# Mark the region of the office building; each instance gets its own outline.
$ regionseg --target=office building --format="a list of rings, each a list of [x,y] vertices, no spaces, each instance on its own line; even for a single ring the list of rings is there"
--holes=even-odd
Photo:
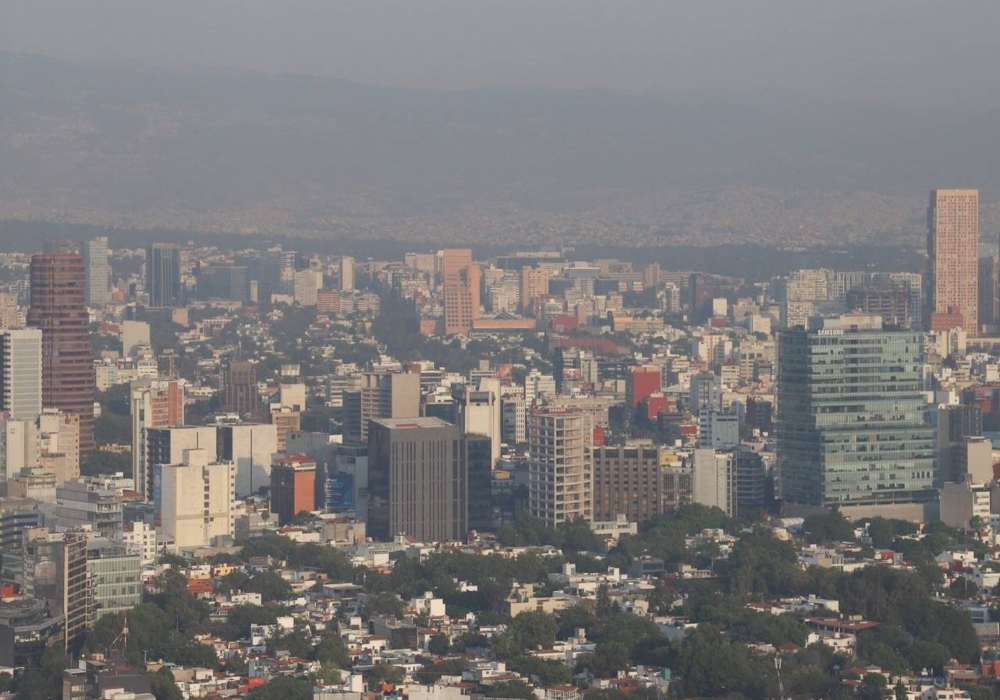
[[[912,328],[911,293],[907,286],[899,284],[880,284],[872,283],[852,288],[846,294],[846,308],[850,311],[858,312],[867,315],[877,315],[882,317],[884,326],[906,329]]]
[[[420,416],[420,373],[366,373],[361,376],[360,384],[355,390],[343,392],[344,424],[344,438],[356,442],[367,442],[369,421],[374,419],[405,418]]]
[[[994,333],[1000,323],[1000,256],[987,256],[979,258],[979,284],[978,299],[979,309],[978,313],[980,326],[989,328]]]
[[[528,313],[532,312],[536,301],[548,295],[548,269],[541,267],[522,267],[520,273],[519,302],[521,313]]]
[[[250,287],[250,273],[247,267],[243,265],[206,265],[199,267],[197,275],[197,293],[198,299],[203,301],[220,300],[240,302],[245,304],[251,302]]]
[[[368,534],[376,540],[388,541],[398,534],[406,534],[425,542],[438,542],[464,539],[467,533],[467,482],[458,427],[436,418],[373,419],[369,426]]]
[[[272,456],[279,451],[277,428],[276,424],[236,423],[219,423],[218,428],[218,458],[220,462],[233,462],[236,466],[236,498],[243,498],[256,494],[259,489],[270,485]]]
[[[83,533],[54,533],[43,527],[26,532],[22,558],[22,590],[26,597],[49,601],[51,610],[64,618],[61,640],[62,646],[67,651],[77,649],[82,642],[91,619],[91,600],[87,568],[87,536]]]
[[[322,486],[324,507],[328,512],[340,514],[353,514],[358,520],[367,521],[368,515],[368,445],[364,443],[349,442],[340,444],[334,444],[329,447],[327,466],[323,471],[323,481]]]
[[[256,416],[260,413],[262,408],[257,386],[257,375],[255,366],[251,362],[239,361],[230,361],[223,372],[221,384],[221,398],[223,411],[245,418]]]
[[[154,486],[154,523],[158,532],[157,538],[177,551],[192,548],[223,545],[232,541],[235,525],[235,464],[215,462],[214,444],[211,449],[184,449],[183,462],[170,464],[153,462]]]
[[[735,516],[737,499],[736,486],[736,461],[732,452],[720,452],[713,449],[700,448],[693,451],[691,461],[692,483],[692,499],[694,503],[718,508],[731,516]]]
[[[124,357],[129,358],[137,357],[140,353],[140,349],[145,348],[148,350],[152,346],[151,339],[151,331],[150,324],[144,321],[124,320],[121,325],[122,353]]]
[[[626,379],[626,408],[634,413],[642,402],[653,394],[661,391],[662,385],[662,369],[655,365],[630,367]]]
[[[86,276],[80,254],[64,249],[49,253],[37,254],[32,257],[30,273],[31,301],[27,319],[28,325],[42,331],[42,405],[78,415],[80,419],[80,455],[88,455],[95,449],[94,428],[95,374],[90,348],[89,319],[85,298]]]
[[[482,532],[492,528],[492,481],[494,460],[492,454],[493,441],[486,435],[466,434],[462,441],[464,468],[467,478],[467,493],[468,529]]]
[[[63,626],[65,618],[60,614],[54,614],[45,600],[33,599],[23,599],[0,603],[0,667],[11,668],[37,668],[46,649],[51,644],[64,644]]]
[[[111,269],[109,263],[108,238],[101,236],[83,242],[80,247],[82,260],[86,271],[86,304],[93,308],[102,308],[107,304],[110,298],[109,290],[110,286]]]
[[[0,413],[6,413],[9,418],[16,420],[30,420],[38,416],[42,409],[42,331],[36,327],[16,330],[0,330]]]
[[[37,421],[38,451],[39,465],[44,471],[55,475],[57,486],[80,475],[81,460],[80,455],[80,425],[79,416],[56,409],[44,408]]]
[[[106,488],[101,483],[82,478],[78,478],[56,486],[56,497],[55,520],[60,527],[68,530],[85,529],[101,537],[111,540],[121,540],[123,528],[123,507],[121,494],[117,490]]]
[[[311,513],[317,510],[316,493],[317,466],[315,460],[304,455],[289,455],[275,460],[271,469],[271,509],[278,517],[279,525],[288,525],[296,515],[302,512]]]
[[[736,514],[741,516],[761,511],[767,504],[767,469],[762,455],[744,447],[740,447],[735,452],[736,466]]]
[[[342,256],[339,262],[338,279],[339,291],[353,291],[355,288],[355,262],[354,258],[347,256]]]
[[[202,449],[216,456],[218,435],[215,426],[179,426],[162,428],[147,428],[145,432],[145,469],[147,481],[141,492],[146,500],[154,500],[154,469],[156,465],[167,465],[183,463],[186,451]]]
[[[446,336],[468,334],[472,327],[474,321],[479,318],[479,313],[481,274],[480,268],[473,263],[455,273],[444,277],[444,332]]]
[[[971,338],[979,334],[979,281],[979,201],[978,190],[936,190],[931,192],[928,213],[928,264],[927,285],[928,303],[926,311],[930,314],[929,330],[948,330],[954,327],[962,327]]]
[[[127,612],[142,603],[143,585],[141,578],[141,559],[139,555],[130,553],[118,542],[98,539],[92,540],[88,546],[87,559],[87,570],[90,584],[91,600],[91,626],[105,615]]]
[[[43,525],[45,518],[39,507],[39,502],[33,500],[7,497],[0,499],[0,552],[7,553],[20,553],[23,542],[23,534],[26,530]]]
[[[489,378],[480,380],[477,390],[467,385],[457,392],[455,397],[459,410],[461,423],[464,433],[482,435],[491,440],[491,466],[500,458],[502,414],[501,416],[500,380]]]
[[[710,372],[700,372],[692,377],[690,381],[689,410],[692,414],[697,415],[704,411],[711,410],[721,410],[721,378]]]
[[[889,505],[900,505],[899,516],[922,515],[921,504],[935,499],[935,429],[927,424],[923,382],[923,336],[920,332],[885,330],[879,317],[845,314],[837,318],[812,318],[808,328],[789,329],[779,332],[777,398],[777,471],[780,476],[782,496],[790,510],[837,506],[889,516]]]
[[[146,379],[131,383],[132,461],[134,480],[134,490],[147,500],[151,497],[148,488],[151,478],[147,468],[146,430],[152,428],[172,428],[182,426],[185,422],[184,399],[183,388],[176,380]]]
[[[503,443],[510,445],[521,445],[527,443],[527,415],[525,398],[518,396],[504,396],[501,400],[501,433]]]
[[[666,465],[664,448],[649,445],[627,445],[623,446],[595,446],[593,450],[593,519],[600,521],[613,521],[620,515],[624,515],[628,521],[642,523],[671,511],[690,500],[690,472],[683,478],[676,467]]]
[[[183,305],[183,291],[181,279],[181,248],[175,244],[155,243],[147,247],[146,258],[146,290],[149,300],[149,306],[156,308],[177,307]]]
[[[158,558],[156,531],[151,525],[142,520],[136,520],[125,524],[122,536],[122,542],[127,554],[136,555],[139,559],[141,567],[149,567],[154,565]]]
[[[592,433],[593,428],[591,416],[581,410],[535,407],[530,410],[528,421],[529,462],[529,512],[551,527],[578,518],[593,520],[592,482],[593,478]]]
[[[11,481],[26,468],[33,468],[38,466],[38,452],[37,427],[34,420],[22,420],[4,419],[0,414],[0,483],[5,483]]]
[[[698,446],[702,448],[709,448],[717,450],[729,450],[734,449],[740,444],[740,419],[738,414],[734,412],[728,412],[724,413],[714,409],[709,409],[699,412],[699,421]]]

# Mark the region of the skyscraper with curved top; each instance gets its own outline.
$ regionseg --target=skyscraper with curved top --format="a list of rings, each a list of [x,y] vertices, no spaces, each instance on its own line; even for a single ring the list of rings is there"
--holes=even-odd
[[[42,330],[42,405],[78,415],[80,419],[80,454],[85,455],[95,450],[94,428],[95,374],[89,340],[89,317],[86,305],[86,271],[80,254],[70,244],[58,244],[32,257],[30,269],[30,305],[27,316],[27,325]]]

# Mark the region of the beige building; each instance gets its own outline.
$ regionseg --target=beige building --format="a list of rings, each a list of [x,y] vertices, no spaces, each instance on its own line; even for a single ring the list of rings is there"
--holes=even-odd
[[[927,283],[928,303],[927,311],[931,315],[929,329],[944,330],[960,325],[971,337],[979,334],[978,294],[979,196],[978,190],[936,190],[931,192],[928,213],[928,254],[929,262]]]
[[[529,509],[531,514],[551,526],[580,517],[589,520],[593,519],[593,484],[592,419],[590,415],[579,410],[538,407],[532,409],[528,419],[529,463]]]
[[[520,303],[522,311],[528,311],[532,309],[535,300],[548,294],[548,269],[540,267],[525,267],[521,269],[520,292]]]
[[[235,465],[231,462],[215,463],[215,450],[191,449],[184,451],[183,463],[154,466],[154,520],[158,533],[158,540],[173,542],[174,550],[218,544],[233,536],[235,525]]]

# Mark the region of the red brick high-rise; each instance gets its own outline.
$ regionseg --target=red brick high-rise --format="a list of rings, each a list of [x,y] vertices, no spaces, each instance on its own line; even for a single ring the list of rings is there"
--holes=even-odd
[[[80,452],[82,456],[95,451],[94,429],[95,373],[89,340],[89,319],[86,303],[86,271],[81,255],[68,245],[62,245],[49,252],[33,255],[30,268],[30,305],[27,316],[27,326],[42,329],[42,403],[44,407],[56,408],[78,415],[80,420]]]

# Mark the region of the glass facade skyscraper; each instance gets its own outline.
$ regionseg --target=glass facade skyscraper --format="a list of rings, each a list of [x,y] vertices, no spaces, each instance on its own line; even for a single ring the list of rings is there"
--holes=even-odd
[[[811,318],[807,328],[787,329],[779,332],[777,402],[777,465],[784,502],[808,506],[864,506],[929,502],[936,497],[935,429],[926,421],[927,405],[922,390],[923,337],[919,332],[884,330],[879,316],[851,314],[833,318]]]
[[[156,308],[165,307],[177,307],[182,305],[182,296],[180,262],[180,247],[173,244],[154,243],[147,248],[146,257],[146,288],[149,298],[149,306]]]

